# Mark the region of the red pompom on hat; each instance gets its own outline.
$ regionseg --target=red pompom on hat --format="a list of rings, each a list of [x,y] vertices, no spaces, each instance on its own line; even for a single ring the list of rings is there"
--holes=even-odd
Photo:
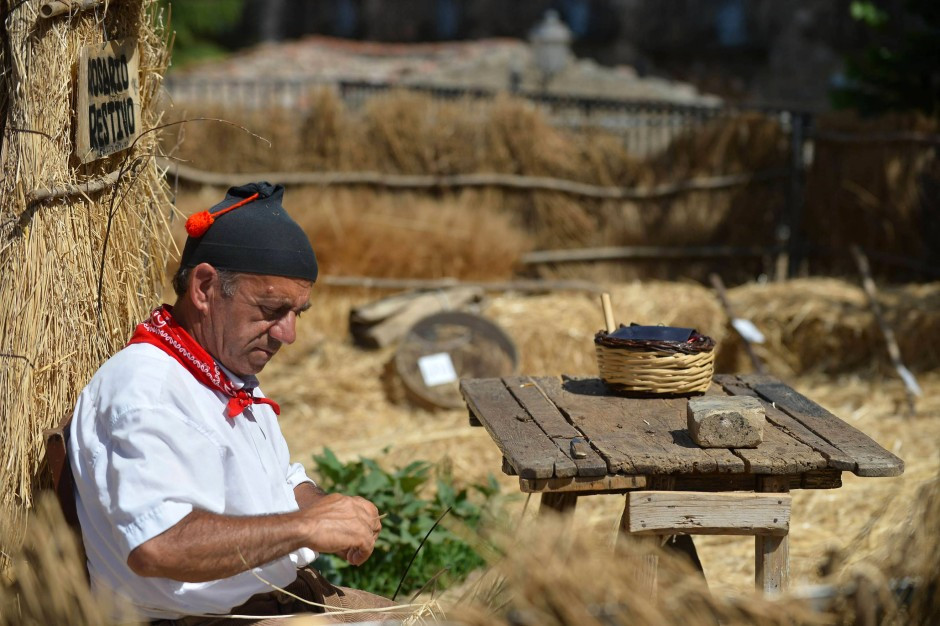
[[[197,239],[203,236],[214,222],[216,217],[219,217],[231,211],[251,202],[259,197],[259,192],[254,194],[228,207],[213,214],[205,210],[194,214],[189,217],[186,222],[185,227],[188,234],[191,238]]]
[[[193,214],[187,220],[185,226],[186,231],[190,237],[197,238],[202,237],[213,223],[215,221],[213,216],[208,211],[204,210]]]

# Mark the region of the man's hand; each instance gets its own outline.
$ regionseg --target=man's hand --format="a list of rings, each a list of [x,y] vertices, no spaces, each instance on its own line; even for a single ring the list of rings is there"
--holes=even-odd
[[[184,582],[203,582],[229,577],[274,560],[302,547],[337,555],[354,565],[363,564],[372,553],[381,525],[376,507],[366,499],[335,494],[327,495],[318,489],[318,493],[308,493],[300,510],[290,513],[261,516],[229,516],[194,510],[167,531],[150,539],[131,551],[127,562],[132,571],[141,576],[168,578]]]
[[[305,544],[315,551],[335,554],[354,565],[361,565],[371,556],[375,542],[382,527],[378,511],[372,503],[364,498],[330,494],[318,498],[316,503],[299,511],[308,521],[309,543]]]

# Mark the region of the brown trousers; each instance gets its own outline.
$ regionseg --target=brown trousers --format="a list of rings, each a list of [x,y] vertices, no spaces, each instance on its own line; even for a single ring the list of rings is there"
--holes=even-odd
[[[268,619],[268,617],[298,614],[320,614],[330,622],[345,623],[402,619],[407,614],[400,612],[368,612],[342,613],[347,610],[378,609],[396,606],[395,602],[371,593],[332,585],[315,569],[309,567],[298,570],[298,578],[285,588],[286,593],[279,590],[254,595],[243,604],[230,610],[230,615],[257,616],[258,620],[223,617],[193,616],[172,620],[158,620],[150,623],[154,626],[229,626],[242,625],[269,626],[286,623],[283,619]],[[330,607],[326,609],[299,601],[288,593],[306,600]]]

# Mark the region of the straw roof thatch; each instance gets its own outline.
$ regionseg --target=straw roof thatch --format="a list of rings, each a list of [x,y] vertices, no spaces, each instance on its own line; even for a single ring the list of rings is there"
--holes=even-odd
[[[44,20],[39,14],[40,2],[4,0],[2,14],[5,18],[0,89],[3,105],[0,192],[0,332],[0,446],[6,458],[0,468],[0,504],[29,503],[42,449],[42,430],[60,421],[73,406],[78,393],[99,365],[120,347],[157,297],[165,269],[168,246],[166,222],[170,212],[165,185],[153,159],[156,143],[155,133],[144,133],[130,149],[81,166],[73,156],[75,68],[82,47],[104,40],[137,37],[140,59],[141,131],[157,126],[161,115],[152,106],[167,59],[167,48],[160,31],[157,3],[150,0],[114,2]],[[34,201],[43,190],[62,190],[45,201]],[[88,190],[88,183],[104,179],[107,183]]]

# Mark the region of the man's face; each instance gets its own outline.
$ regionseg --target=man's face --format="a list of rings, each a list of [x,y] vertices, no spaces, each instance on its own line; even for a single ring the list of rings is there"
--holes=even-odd
[[[239,376],[258,374],[283,344],[290,344],[295,340],[296,322],[298,316],[310,307],[309,298],[312,285],[309,281],[284,277],[249,274],[240,274],[237,281],[235,295],[226,298],[219,289],[215,289],[210,297],[208,311],[208,340],[215,345],[206,346],[211,354],[227,368]]]

